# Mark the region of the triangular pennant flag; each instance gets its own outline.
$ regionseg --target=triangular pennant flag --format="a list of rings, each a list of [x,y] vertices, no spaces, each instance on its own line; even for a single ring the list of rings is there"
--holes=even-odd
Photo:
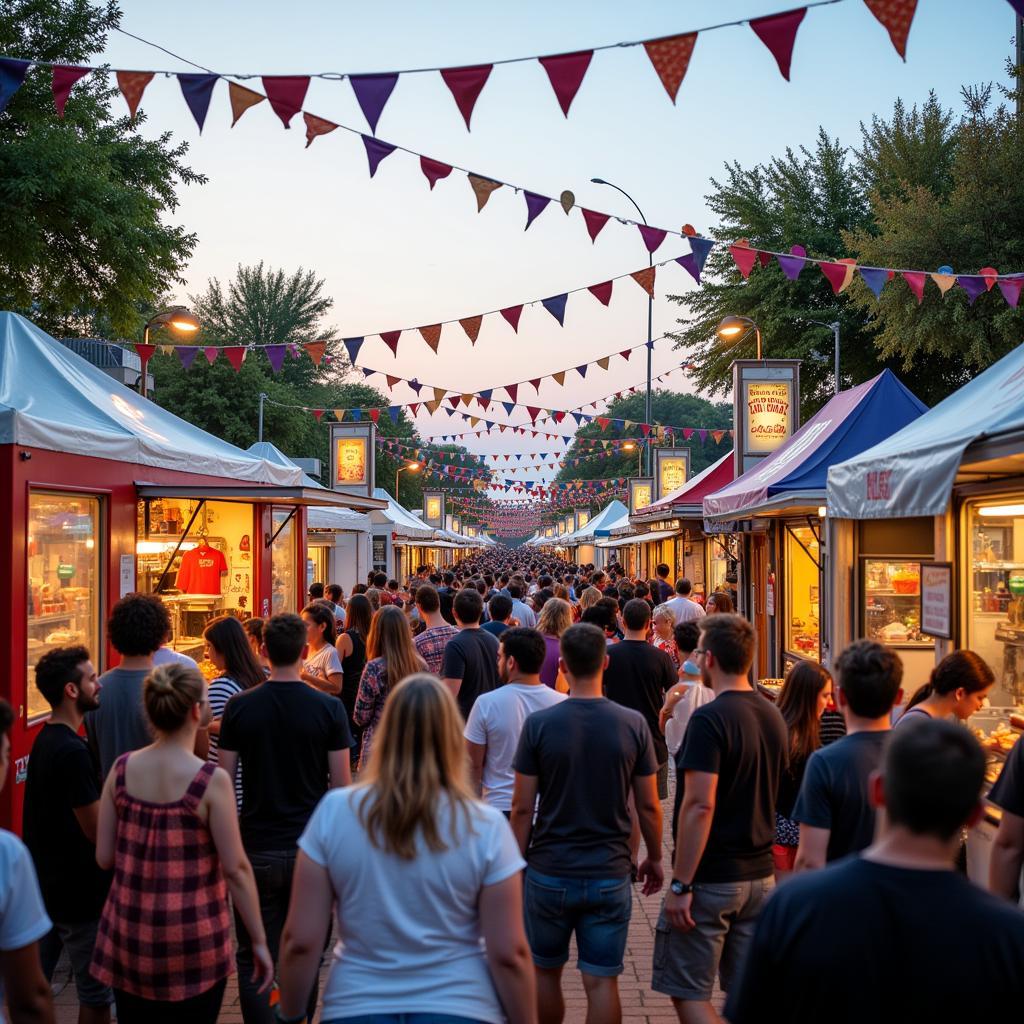
[[[286,345],[279,344],[264,346],[263,350],[272,368],[272,372],[276,374],[280,372],[287,350]],[[360,341],[362,339],[352,339]]]
[[[481,328],[482,320],[482,315],[480,314],[474,316],[462,319],[459,322],[472,343],[475,344]]]
[[[787,278],[791,281],[796,281],[805,265],[806,250],[803,246],[795,245],[791,247],[791,255],[784,255],[780,254],[776,257],[780,267]]]
[[[583,79],[593,55],[593,50],[538,58],[548,76],[563,113],[567,118],[570,107]]]
[[[356,364],[359,352],[364,342],[364,337],[356,337],[354,338],[348,338],[344,339],[343,343],[346,349],[351,363],[354,365]]]
[[[925,282],[927,277],[926,273],[918,271],[903,271],[902,276],[917,299],[919,305],[923,299]]]
[[[721,442],[726,432],[722,430],[711,430],[711,435],[717,445]]]
[[[545,196],[524,190],[524,195],[527,207],[528,214],[525,229],[528,229],[537,216],[546,208],[550,201],[550,197]]]
[[[589,286],[588,291],[596,297],[604,306],[608,306],[612,295],[613,285],[613,281],[610,280],[602,283]]]
[[[574,368],[579,373],[581,378],[585,378],[589,364],[583,364]],[[564,418],[564,412],[556,416],[556,422],[561,422],[561,419]]]
[[[201,133],[204,126],[214,87],[219,77],[215,74],[178,73],[177,77],[183,96],[194,118]]]
[[[945,295],[956,282],[956,275],[951,272],[945,273],[940,271],[929,275],[939,288],[941,293]]]
[[[397,358],[397,349],[400,336],[402,332],[400,330],[381,333],[380,337],[391,350]]]
[[[428,181],[432,191],[437,181],[446,177],[452,172],[452,166],[431,158],[424,156],[420,156],[420,164],[422,172]]]
[[[823,274],[829,282],[835,294],[839,294],[843,289],[847,280],[847,275],[852,271],[849,266],[839,262],[832,262],[822,261],[818,264]]]
[[[211,347],[213,346],[204,348],[204,354],[209,364],[213,365],[217,359],[220,351],[217,347]]]
[[[375,135],[379,118],[398,80],[398,73],[381,73],[350,76],[350,82],[358,103],[372,131]]]
[[[771,259],[771,253],[759,249],[757,253],[758,261],[763,268],[769,266]]]
[[[562,370],[551,374],[552,379],[560,386],[564,386],[566,371]]]
[[[80,78],[89,73],[92,69],[88,67],[60,65],[54,65],[52,73],[52,90],[55,106],[59,117],[63,118],[66,101],[73,86]]]
[[[529,381],[529,382],[534,388],[536,393],[539,395],[540,386],[543,378],[536,378]]]
[[[334,409],[333,414],[337,422],[341,422],[345,419],[346,410],[342,409]]]
[[[784,79],[789,81],[792,53],[798,28],[806,14],[806,8],[801,8],[774,15],[751,20],[750,27],[773,55]]]
[[[557,321],[560,325],[564,326],[564,317],[568,293],[563,294],[547,298],[542,300],[542,304]]]
[[[987,290],[991,291],[998,279],[998,272],[995,268],[989,267],[984,267],[979,270],[979,274],[985,282]]]
[[[229,362],[236,372],[239,372],[246,356],[246,346],[231,346],[224,348],[224,353]]]
[[[417,415],[421,403],[410,403],[409,408],[413,416]]]
[[[376,408],[373,408],[369,410],[368,414],[372,422],[375,424],[379,421],[380,410]]]
[[[597,360],[597,365],[603,370],[607,370],[609,367],[610,357],[606,356]]]
[[[653,299],[656,270],[657,269],[653,266],[634,272],[630,275],[635,282],[639,284]]]
[[[691,247],[691,252],[694,256],[698,272],[703,272],[704,266],[708,256],[715,244],[714,240],[695,235],[689,235],[688,240]]]
[[[326,343],[322,341],[304,343],[302,346],[313,361],[314,365],[319,366],[323,358],[326,348]]]
[[[607,430],[607,429],[611,422],[608,418],[604,418],[598,417],[597,422],[599,426],[602,431]]]
[[[187,370],[190,368],[199,350],[197,346],[174,346],[183,368]]]
[[[653,227],[643,224],[636,224],[637,227],[642,237],[644,243],[649,253],[655,252],[662,243],[667,235],[666,230]]]
[[[532,407],[527,406],[527,412],[531,420],[531,422],[536,423],[536,421],[542,411],[540,408]]]
[[[435,353],[437,353],[441,335],[441,325],[420,326],[419,331],[422,337]]]
[[[232,113],[232,128],[249,108],[258,104],[267,99],[264,95],[233,82],[229,82],[229,97]]]
[[[905,62],[907,41],[917,4],[917,0],[864,0],[871,12],[887,31],[894,48]]]
[[[469,130],[471,117],[476,101],[492,70],[493,64],[441,69],[440,74],[451,92]]]
[[[151,359],[156,350],[156,346],[149,344],[135,344],[134,346],[137,353],[144,366]]]
[[[326,410],[320,409],[309,410],[313,413],[312,414],[318,423],[320,422]]]
[[[274,76],[264,75],[262,81],[270,104],[281,120],[285,128],[289,128],[291,119],[301,110],[310,81],[309,76]]]
[[[1004,278],[998,279],[998,285],[1003,296],[1008,305],[1015,308],[1017,307],[1022,289],[1024,286],[1024,275]]]
[[[145,88],[154,77],[154,72],[116,71],[116,79],[120,90],[125,99],[130,111],[130,116],[134,119]],[[2,93],[0,93],[0,102],[2,102]]]
[[[504,318],[513,328],[516,333],[518,332],[518,325],[523,308],[522,304],[505,308],[499,311]]]
[[[697,32],[652,40],[644,43],[645,50],[654,68],[673,103],[676,102],[677,93],[688,67],[697,38]]]
[[[598,235],[610,218],[609,214],[593,211],[584,208],[580,208],[592,241],[595,242]]]
[[[308,148],[316,137],[327,134],[338,128],[337,124],[323,118],[318,117],[307,112],[304,112],[303,116],[306,127],[306,148]]]
[[[390,420],[391,418],[392,423],[397,425],[401,411],[401,406],[389,406],[387,410]]]
[[[859,267],[858,269],[862,278],[867,286],[872,292],[877,300],[878,299],[884,286],[889,278],[889,271],[882,268],[871,268]]]
[[[512,384],[504,386],[504,387],[511,402],[515,403],[517,400],[518,384]]]
[[[958,275],[957,282],[961,288],[965,291],[968,296],[969,305],[972,305],[979,296],[987,291],[985,280],[981,277],[976,275]]]
[[[734,244],[728,248],[743,278],[747,279],[757,259],[757,250],[753,249],[748,246],[739,244]]]
[[[374,176],[382,160],[395,151],[395,146],[368,136],[361,135],[367,155],[370,178]]]
[[[413,379],[407,382],[408,386],[418,395],[419,395],[423,385],[419,383],[417,379],[413,378]]]
[[[477,200],[478,212],[482,211],[492,193],[496,190],[501,187],[501,183],[475,174],[469,173],[468,178]]]
[[[700,284],[700,271],[697,266],[696,259],[692,252],[677,258],[676,262],[685,269],[693,278],[697,284]]]

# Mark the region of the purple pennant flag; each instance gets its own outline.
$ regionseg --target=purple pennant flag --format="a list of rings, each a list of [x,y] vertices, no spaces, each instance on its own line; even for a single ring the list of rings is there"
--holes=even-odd
[[[791,247],[791,255],[786,256],[778,254],[777,259],[779,265],[786,277],[791,281],[796,281],[805,264],[806,251],[803,246],[795,245]]]
[[[524,193],[528,211],[528,215],[525,229],[527,229],[541,212],[546,208],[550,201],[550,197],[544,196],[525,190]]]
[[[11,58],[0,58],[0,113],[4,110],[11,99],[21,86],[31,65],[31,61]]]
[[[196,122],[201,133],[204,125],[211,99],[214,86],[220,76],[212,74],[178,73],[177,77],[184,98]]]
[[[379,118],[398,80],[398,73],[383,73],[351,76],[350,81],[358,103],[371,128],[371,132],[375,135]]]
[[[1017,307],[1024,281],[1024,275],[1015,275],[1004,278],[1000,278],[997,282],[1005,300],[1012,307]],[[1023,6],[1024,0],[1020,0]]]
[[[366,150],[369,166],[369,172],[372,179],[382,160],[391,154],[395,150],[395,146],[368,136],[361,135]]]
[[[415,378],[414,378],[407,382],[410,388],[415,392],[417,396],[420,394],[421,389],[423,385]]]
[[[882,289],[889,279],[889,273],[887,269],[882,268],[858,267],[859,272],[865,283],[872,292],[877,300],[879,299]]]
[[[644,243],[649,253],[653,254],[662,243],[667,235],[667,230],[657,228],[642,224],[636,224],[637,227],[642,237]]]
[[[275,375],[281,371],[287,352],[287,346],[282,343],[277,345],[272,345],[264,346],[264,350],[272,369],[272,371]]]
[[[700,439],[702,443],[706,442],[708,435],[708,431],[705,429],[700,429],[698,432]]]
[[[348,353],[351,363],[355,365],[361,347],[364,341],[362,337],[344,339],[344,345]]]
[[[547,298],[542,300],[542,304],[547,311],[556,319],[561,326],[564,326],[564,317],[568,294],[563,292],[563,294]]]
[[[184,369],[188,371],[200,348],[193,346],[176,346],[174,347]]]
[[[987,283],[984,278],[979,276],[967,275],[959,275],[957,278],[957,283],[968,295],[969,304],[972,305],[977,298],[987,290]]]
[[[700,284],[700,270],[697,266],[696,259],[692,252],[676,259],[676,262],[686,270],[693,277],[697,284]]]
[[[585,378],[587,372],[588,364],[583,364],[576,367],[576,371],[580,374],[581,378]]]
[[[364,367],[359,367],[363,374],[364,378],[373,375],[376,371],[372,369]]]
[[[691,251],[695,259],[697,267],[699,273],[703,271],[704,265],[711,250],[715,244],[714,240],[691,234],[688,238],[691,247]]]

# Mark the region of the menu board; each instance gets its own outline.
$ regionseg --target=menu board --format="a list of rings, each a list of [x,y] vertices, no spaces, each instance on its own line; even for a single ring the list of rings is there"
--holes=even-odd
[[[751,454],[765,454],[773,452],[790,437],[792,418],[792,384],[788,381],[748,381],[745,385],[746,429],[746,451]]]
[[[920,632],[930,636],[948,639],[952,639],[952,565],[948,563],[922,563],[920,576],[921,584],[921,623]]]

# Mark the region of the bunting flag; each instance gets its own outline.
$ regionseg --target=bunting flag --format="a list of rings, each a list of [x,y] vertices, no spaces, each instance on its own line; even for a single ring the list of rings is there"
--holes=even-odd
[[[610,218],[609,214],[592,211],[584,208],[581,211],[583,217],[592,242],[595,242],[598,235]]]
[[[588,291],[596,297],[601,304],[607,307],[610,303],[613,287],[613,281],[610,280],[603,283],[589,286]]]
[[[56,110],[60,118],[64,117],[65,105],[74,84],[92,70],[90,67],[54,65],[52,72],[52,91]],[[2,110],[2,100],[0,100],[0,110]]]
[[[730,246],[729,250],[743,278],[747,280],[757,259],[757,250],[752,249],[747,245],[745,239],[740,242]]]
[[[370,178],[374,176],[382,160],[395,151],[395,146],[368,136],[363,135],[362,137],[368,160]]]
[[[1013,278],[1001,278],[998,283],[1001,292],[1007,304],[1014,308],[1018,306],[1021,291],[1024,286],[1024,275]]]
[[[684,34],[645,42],[644,46],[649,59],[671,100],[675,104],[680,86],[686,73],[697,39],[697,32]]]
[[[380,337],[391,350],[393,354],[397,357],[397,352],[398,342],[402,332],[400,330],[381,333]]]
[[[380,116],[398,81],[398,73],[351,75],[349,80],[356,99],[371,129],[371,134],[375,135]]]
[[[325,342],[321,341],[316,341],[303,344],[303,348],[316,366],[320,366],[324,356],[326,348]]]
[[[247,350],[244,346],[230,346],[223,349],[225,356],[236,372],[239,372],[245,359]]]
[[[303,116],[306,127],[306,149],[310,146],[314,139],[322,135],[326,135],[338,128],[338,125],[332,122],[308,113],[303,112]],[[371,177],[374,176],[371,169]]]
[[[542,304],[557,321],[560,326],[564,326],[564,320],[566,305],[568,297],[568,293],[563,294],[547,298],[542,300]]]
[[[750,27],[769,50],[776,61],[780,72],[786,81],[790,81],[790,64],[797,31],[806,14],[806,8],[800,8],[778,14],[751,20]]]
[[[654,289],[656,268],[652,266],[642,270],[634,272],[630,275],[636,283],[642,287],[653,300],[654,294]]]
[[[482,315],[475,316],[462,319],[459,322],[472,344],[476,343],[482,324]]]
[[[364,342],[364,338],[360,337],[344,339],[343,343],[347,351],[351,364],[356,364],[359,352]]]
[[[512,326],[514,332],[518,333],[518,326],[523,308],[523,304],[507,307],[501,310],[500,313],[505,320]]]
[[[134,119],[145,88],[154,78],[154,72],[126,71],[116,71],[116,78],[118,86],[128,106],[131,118]]]
[[[878,268],[870,268],[860,267],[858,269],[861,276],[867,286],[872,292],[877,300],[880,297],[881,291],[889,279],[889,271]]]
[[[524,193],[527,209],[527,219],[524,231],[528,229],[533,222],[547,206],[551,198],[528,191]]]
[[[27,60],[11,58],[0,58],[0,112],[4,111],[12,98],[21,87],[27,74],[32,62]]]
[[[896,51],[902,59],[906,61],[906,49],[909,33],[917,5],[917,0],[865,0],[866,6],[886,30]]]
[[[544,67],[563,113],[567,118],[570,107],[581,84],[593,56],[593,49],[566,54],[539,58],[539,62]]]
[[[229,97],[232,113],[232,127],[234,127],[245,112],[252,107],[264,101],[267,97],[262,94],[233,82],[229,82]]]
[[[901,274],[917,299],[919,305],[922,301],[926,276],[923,272],[905,271]]]
[[[494,191],[501,187],[502,183],[477,175],[471,173],[467,176],[477,200],[477,206],[478,212],[482,211],[488,200]]]
[[[175,346],[175,350],[178,356],[182,366],[186,371],[189,370],[199,350],[197,346]]]
[[[781,255],[777,256],[777,261],[783,272],[789,280],[794,281],[797,279],[805,264],[806,251],[803,246],[795,245],[791,249],[792,255],[788,256]]]
[[[430,326],[421,326],[419,329],[420,334],[435,353],[437,353],[440,341],[441,333],[441,325],[432,325]]]
[[[213,74],[178,73],[177,78],[185,101],[194,118],[201,134],[203,128],[211,100],[214,87],[220,76]]]
[[[310,76],[274,76],[266,75],[261,77],[267,98],[274,112],[278,115],[286,129],[290,127],[290,121],[301,109],[309,86]]]
[[[470,120],[477,100],[493,69],[493,64],[488,64],[440,70],[442,78],[452,94],[458,108],[464,119],[467,130],[470,130]]]
[[[219,349],[215,347],[211,346],[204,348],[204,354],[209,364],[213,366],[219,355]]]
[[[440,161],[424,156],[420,156],[420,163],[421,169],[427,180],[432,191],[437,181],[450,175],[453,169],[452,165],[446,164]]]
[[[641,235],[648,252],[653,254],[659,247],[665,239],[667,235],[667,231],[663,229],[654,228],[644,224],[638,224],[637,227]]]
[[[282,344],[265,345],[264,352],[270,364],[273,373],[277,374],[281,371],[287,351],[287,346]]]

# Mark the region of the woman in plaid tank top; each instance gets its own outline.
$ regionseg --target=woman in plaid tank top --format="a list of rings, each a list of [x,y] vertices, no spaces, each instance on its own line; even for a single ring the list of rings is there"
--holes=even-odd
[[[196,733],[209,719],[203,676],[191,666],[171,664],[155,668],[144,684],[144,707],[157,738],[151,746],[119,757],[104,786],[98,824],[97,859],[102,868],[114,868],[114,879],[101,917],[91,970],[95,977],[114,988],[119,1024],[216,1023],[233,960],[228,893],[255,943],[256,977],[266,990],[273,977],[273,964],[266,944],[252,871],[241,844],[233,788],[224,771],[194,755]]]

